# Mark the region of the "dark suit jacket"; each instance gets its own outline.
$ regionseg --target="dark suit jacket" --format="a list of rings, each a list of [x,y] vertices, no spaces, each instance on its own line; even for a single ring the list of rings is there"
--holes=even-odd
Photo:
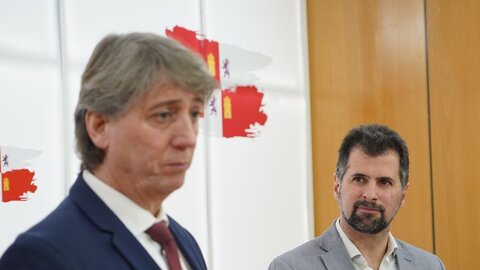
[[[324,234],[274,259],[270,265],[268,270],[308,270],[312,269],[321,270],[353,270],[355,269],[345,246],[336,228],[334,223]],[[395,238],[398,246],[397,255],[397,265],[399,270],[444,270],[445,268],[441,260],[436,256]]]
[[[62,270],[66,269],[77,270],[111,270],[136,269],[147,270],[152,269],[159,270],[158,266],[143,247],[116,216],[88,186],[80,174],[70,191],[70,193],[58,207],[42,221],[24,233],[20,234],[15,241],[6,251],[0,259],[0,270],[43,270]],[[191,234],[173,219],[169,217],[169,226],[183,255],[193,270],[206,270],[207,268],[199,246]]]

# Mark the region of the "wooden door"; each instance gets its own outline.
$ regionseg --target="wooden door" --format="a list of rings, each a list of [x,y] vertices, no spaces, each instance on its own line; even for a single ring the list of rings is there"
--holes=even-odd
[[[480,163],[480,6],[480,2],[472,0],[427,0],[428,34],[428,56],[431,114],[432,152],[432,167],[433,177],[435,245],[437,254],[443,259],[448,269],[476,269],[478,264],[477,251],[480,244],[480,205],[478,197],[480,190],[480,183],[476,171]]]
[[[388,125],[399,132],[408,143],[411,161],[410,176],[411,186],[407,192],[406,203],[394,221],[393,232],[395,236],[427,250],[433,251],[431,179],[430,171],[428,109],[427,95],[424,4],[423,0],[369,0],[365,1],[349,0],[307,0],[309,37],[313,161],[315,218],[316,235],[321,234],[339,215],[337,204],[333,197],[333,173],[335,169],[338,148],[344,135],[354,126],[364,123],[379,123]]]

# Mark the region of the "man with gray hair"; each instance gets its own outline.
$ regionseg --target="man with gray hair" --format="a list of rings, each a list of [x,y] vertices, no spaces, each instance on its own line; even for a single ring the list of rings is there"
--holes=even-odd
[[[141,33],[119,35],[113,34],[106,37],[97,45],[83,73],[79,98],[75,113],[75,133],[78,153],[81,159],[81,171],[68,196],[49,216],[17,238],[0,259],[0,270],[31,269],[143,269],[193,269],[207,269],[201,250],[192,235],[163,211],[162,203],[168,195],[183,185],[186,171],[190,165],[196,143],[199,118],[203,115],[205,102],[217,85],[201,59],[175,41],[153,34]]]
[[[278,257],[271,264],[268,270],[308,270],[312,269],[347,270],[373,269],[378,270],[403,270],[408,269],[429,270],[446,269],[438,257],[404,242],[393,237],[389,230],[391,223],[399,208],[403,206],[405,193],[408,187],[409,167],[408,149],[405,142],[396,132],[385,126],[379,125],[362,125],[352,129],[345,137],[340,147],[336,170],[334,174],[334,195],[339,205],[340,217],[320,236]]]

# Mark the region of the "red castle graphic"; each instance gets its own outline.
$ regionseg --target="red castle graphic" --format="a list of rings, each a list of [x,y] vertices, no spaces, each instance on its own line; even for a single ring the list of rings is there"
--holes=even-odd
[[[171,30],[166,29],[166,35],[173,39],[178,41],[191,50],[201,55],[207,64],[210,72],[219,82],[220,80],[219,74],[220,74],[218,61],[219,57],[219,43],[215,41],[211,41],[206,39],[198,39],[197,35],[194,31],[188,30],[182,27],[176,26]]]
[[[264,95],[253,85],[235,85],[237,86],[221,89],[221,95],[213,95],[209,102],[210,117],[221,117],[218,126],[218,131],[224,138],[241,137],[254,137],[258,135],[258,131],[255,131],[255,127],[262,126],[267,122],[267,115],[263,112],[262,103]],[[223,53],[229,54],[222,51],[223,44],[213,40],[209,40],[197,35],[197,33],[179,26],[175,26],[172,30],[166,29],[166,35],[178,41],[188,48],[197,53],[204,59],[212,76],[223,86],[223,79],[230,79],[236,76],[230,69],[233,61],[227,57],[235,57],[230,50],[231,54],[222,56]],[[243,61],[248,61],[248,59],[240,59]],[[222,77],[220,69],[223,73]]]
[[[254,122],[259,123],[263,125],[267,119],[267,115],[260,111],[261,104],[263,96],[263,93],[259,93],[255,86],[238,86],[235,90],[231,91],[227,90],[222,92],[223,124],[223,135],[228,138],[237,136],[246,137],[250,137],[253,133],[247,131]]]
[[[1,162],[0,167],[1,189],[1,202],[22,201],[27,201],[29,198],[29,193],[36,193],[37,187],[34,183],[35,172],[23,167],[27,164],[21,159],[27,159],[36,155],[39,151],[9,147],[0,147],[0,152]]]

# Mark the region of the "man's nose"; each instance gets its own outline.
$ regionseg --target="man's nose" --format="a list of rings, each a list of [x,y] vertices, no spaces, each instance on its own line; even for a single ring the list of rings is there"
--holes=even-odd
[[[196,141],[198,129],[198,124],[192,120],[189,116],[184,116],[186,117],[181,117],[175,125],[175,128],[172,140],[172,146],[179,148],[187,148],[196,146]]]
[[[377,189],[376,185],[374,181],[371,181],[365,188],[363,195],[363,199],[367,201],[376,201],[378,198]]]

